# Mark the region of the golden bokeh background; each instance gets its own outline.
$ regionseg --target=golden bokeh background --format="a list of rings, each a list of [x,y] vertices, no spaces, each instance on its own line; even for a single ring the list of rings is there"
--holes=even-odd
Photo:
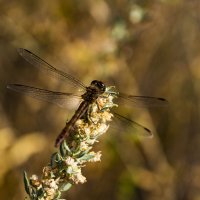
[[[160,96],[169,100],[169,107],[137,108],[129,109],[119,106],[120,114],[131,116],[135,120],[153,130],[155,138],[138,140],[122,131],[115,133],[111,130],[105,134],[95,148],[103,152],[102,162],[88,164],[84,169],[83,173],[87,178],[87,183],[75,186],[62,196],[71,200],[79,199],[86,200],[94,199],[115,200],[200,200],[200,112],[199,108],[200,84],[200,0],[156,0],[152,1],[144,0],[115,0],[87,0],[83,1],[73,0],[41,1],[36,0],[6,1],[0,0],[0,86],[1,90],[0,119],[0,198],[12,200],[24,199],[26,195],[24,190],[22,174],[25,169],[29,175],[34,174],[41,174],[42,167],[48,163],[51,155],[55,150],[53,146],[56,136],[60,131],[73,112],[61,109],[54,105],[17,94],[6,89],[7,83],[19,83],[59,91],[68,91],[68,86],[63,82],[52,78],[40,72],[20,57],[16,52],[16,48],[20,47],[28,49],[58,68],[71,74],[78,78],[87,85],[94,79],[102,80],[108,85],[114,85],[124,92],[139,95]]]

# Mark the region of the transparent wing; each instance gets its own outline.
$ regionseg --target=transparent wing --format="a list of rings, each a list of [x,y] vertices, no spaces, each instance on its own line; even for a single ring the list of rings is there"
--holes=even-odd
[[[42,100],[53,103],[63,108],[68,108],[68,109],[73,105],[74,107],[78,105],[81,101],[82,100],[80,96],[71,93],[67,93],[51,91],[44,89],[36,88],[34,87],[17,84],[10,84],[6,86],[8,87],[7,88],[17,92],[22,93],[29,96],[37,99]]]
[[[27,61],[34,66],[45,72],[49,75],[61,80],[71,82],[74,86],[82,88],[85,88],[84,84],[80,81],[72,76],[53,67],[53,66],[49,64],[45,61],[33,53],[25,49],[21,48],[17,49],[18,53]]]
[[[168,105],[168,101],[166,99],[158,97],[141,96],[132,95],[122,94],[124,93],[119,93],[118,98],[119,96],[119,105],[121,100],[122,102],[126,103],[123,105],[132,106],[147,107],[162,106],[166,106]]]
[[[111,126],[120,131],[121,132],[126,132],[128,131],[139,136],[152,138],[153,136],[152,131],[147,128],[144,126],[121,115],[114,112],[113,123],[112,121]]]

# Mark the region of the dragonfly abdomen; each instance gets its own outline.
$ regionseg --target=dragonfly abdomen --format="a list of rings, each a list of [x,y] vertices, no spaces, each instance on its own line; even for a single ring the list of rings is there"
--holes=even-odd
[[[83,101],[79,106],[79,107],[69,122],[66,123],[66,125],[58,136],[55,143],[55,147],[58,147],[64,139],[68,137],[75,124],[77,120],[81,118],[87,111],[89,104],[89,102],[85,101]]]

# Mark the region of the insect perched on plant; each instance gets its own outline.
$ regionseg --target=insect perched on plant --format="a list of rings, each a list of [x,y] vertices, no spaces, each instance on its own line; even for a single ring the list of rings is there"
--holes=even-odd
[[[162,106],[167,104],[167,101],[165,99],[157,97],[141,96],[129,95],[118,92],[108,89],[104,83],[97,80],[93,80],[89,87],[85,86],[82,82],[70,75],[66,73],[55,68],[39,57],[31,52],[25,49],[19,48],[18,53],[26,60],[31,64],[41,70],[45,72],[49,75],[64,81],[84,91],[83,95],[79,95],[74,93],[59,92],[27,86],[18,84],[8,84],[7,88],[30,96],[38,99],[43,100],[54,103],[62,107],[68,107],[70,99],[74,99],[75,98],[79,99],[80,104],[74,115],[72,117],[66,124],[62,131],[57,137],[55,144],[56,148],[60,145],[62,141],[70,135],[78,119],[80,119],[86,115],[90,108],[90,105],[95,102],[99,105],[98,101],[105,98],[104,93],[107,93],[108,96],[113,95],[118,98],[124,100],[129,104],[137,105],[138,104],[142,104],[148,106]],[[137,128],[138,129],[137,133],[144,136],[148,137],[152,137],[151,131],[147,128],[141,125],[136,122],[126,118],[116,113],[114,113],[117,123],[115,124],[124,124],[129,127]],[[103,111],[104,108],[98,108]]]

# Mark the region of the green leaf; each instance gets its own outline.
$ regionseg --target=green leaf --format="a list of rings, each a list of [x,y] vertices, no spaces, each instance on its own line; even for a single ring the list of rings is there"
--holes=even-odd
[[[70,155],[72,153],[70,149],[65,140],[64,140],[60,146],[60,152],[63,158],[64,157],[67,155],[65,154]],[[68,151],[68,154],[67,153]]]
[[[61,185],[60,190],[61,191],[66,191],[70,189],[72,185],[71,183],[65,183]]]
[[[56,152],[52,154],[51,158],[51,162],[50,163],[52,168],[54,168],[57,164],[56,160],[57,156],[58,153]]]
[[[50,173],[50,176],[51,178],[55,178],[55,175],[52,170]]]
[[[30,193],[30,185],[27,175],[27,174],[24,170],[23,174],[23,178],[24,182],[25,190],[28,195],[32,195]]]
[[[55,157],[56,157],[55,159],[55,163],[56,162],[58,163],[62,161],[62,157],[58,152]]]
[[[95,157],[95,155],[86,154],[84,155],[83,156],[79,158],[79,160],[83,160],[87,161]]]
[[[61,192],[59,190],[54,198],[55,199],[59,199],[61,196]]]
[[[63,146],[63,142],[60,146],[60,153],[62,157],[65,157],[67,151],[66,150]]]
[[[39,188],[41,189],[37,190],[37,197],[43,198],[42,197],[44,196],[44,192],[43,188]]]
[[[64,139],[63,145],[66,150],[70,153],[71,153],[71,150],[67,144],[65,140]]]
[[[93,147],[88,147],[86,151],[79,151],[74,154],[73,153],[74,157],[79,158],[83,157],[83,156],[89,152],[92,148]]]

